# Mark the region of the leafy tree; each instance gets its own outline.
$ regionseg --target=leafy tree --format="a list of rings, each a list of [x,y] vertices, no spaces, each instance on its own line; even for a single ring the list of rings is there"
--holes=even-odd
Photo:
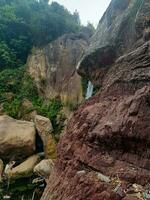
[[[48,4],[48,0],[14,0],[0,0],[0,48],[1,46],[0,55],[0,70],[7,68],[15,68],[20,66],[24,64],[30,51],[33,46],[42,46],[55,39],[63,34],[71,32],[75,32],[80,29],[79,16],[77,12],[72,15],[69,11],[62,6],[55,2],[50,5]]]
[[[1,43],[0,41],[0,68],[1,66],[4,67],[2,66],[8,67],[6,66],[11,67],[15,64],[16,57],[15,53],[8,47],[6,43],[2,41]]]

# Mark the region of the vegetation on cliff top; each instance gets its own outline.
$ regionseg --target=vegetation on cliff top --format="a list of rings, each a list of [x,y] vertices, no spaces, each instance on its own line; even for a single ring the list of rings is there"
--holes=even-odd
[[[0,110],[1,110],[11,116],[18,119],[22,118],[21,108],[23,100],[26,99],[33,103],[33,109],[25,112],[33,112],[31,111],[36,110],[38,114],[42,115],[51,119],[55,132],[59,132],[62,127],[57,122],[57,116],[61,114],[62,105],[59,99],[53,99],[48,102],[46,102],[43,98],[39,97],[36,87],[33,82],[32,78],[26,73],[25,65],[27,58],[30,53],[32,48],[36,46],[40,47],[54,40],[65,33],[78,32],[81,28],[80,20],[78,12],[72,14],[66,9],[62,6],[55,2],[48,4],[48,0],[0,0]],[[64,120],[64,116],[60,118]]]
[[[15,118],[20,119],[24,113],[21,112],[22,104],[25,99],[29,100],[32,104],[33,108],[24,112],[32,112],[34,109],[39,114],[49,118],[52,122],[54,129],[55,134],[61,131],[62,125],[61,123],[57,123],[57,116],[59,116],[59,121],[64,120],[64,116],[61,114],[62,104],[59,99],[53,99],[48,102],[46,102],[43,98],[39,97],[36,86],[34,84],[32,79],[26,71],[25,66],[26,61],[28,56],[33,48],[34,47],[40,47],[54,40],[60,36],[66,33],[77,32],[85,29],[93,31],[93,27],[90,23],[87,27],[82,27],[80,23],[80,18],[78,13],[76,10],[73,15],[66,9],[62,6],[55,2],[48,4],[48,0],[0,0],[0,112],[3,112]]]
[[[49,6],[48,1],[44,0],[36,1],[38,0],[0,0],[0,70],[7,68],[15,68],[25,63],[28,55],[30,51],[33,46],[40,46],[44,45],[53,40],[66,33],[79,31],[80,26],[80,21],[78,13],[76,11],[73,15],[66,9],[62,6],[55,2],[50,5]]]

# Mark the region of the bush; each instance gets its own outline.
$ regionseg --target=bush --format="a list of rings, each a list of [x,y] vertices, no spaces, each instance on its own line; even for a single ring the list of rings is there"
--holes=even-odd
[[[10,116],[14,118],[20,118],[21,116],[20,109],[21,105],[21,101],[18,99],[14,99],[11,103],[7,102],[8,101],[4,102],[3,107],[4,111]]]
[[[54,131],[54,134],[56,134],[60,133],[63,128],[63,123],[66,118],[65,117],[61,112],[63,106],[60,99],[58,98],[51,99],[49,102],[43,102],[45,101],[41,98],[39,98],[33,101],[33,103],[34,108],[37,112],[37,113],[43,116],[47,117],[51,120]],[[61,118],[58,123],[57,119],[58,115]]]
[[[38,114],[47,117],[51,120],[54,129],[54,133],[58,133],[63,127],[63,123],[61,123],[61,126],[57,120],[57,116],[59,115],[61,116],[61,111],[63,106],[60,99],[59,98],[51,99],[51,100],[47,102],[42,98],[38,96],[37,88],[36,87],[33,82],[32,78],[26,73],[25,68],[26,67],[20,67],[22,68],[14,69],[7,69],[1,72],[0,75],[0,103],[3,103],[3,109],[5,113],[14,118],[19,119],[21,118],[23,114],[21,110],[22,103],[24,99],[27,99],[32,102],[33,106],[32,110],[27,110],[26,113],[28,113],[34,110],[36,110]],[[62,115],[62,121],[66,120],[65,119],[64,115],[63,117]]]
[[[7,69],[1,72],[0,75],[0,102],[4,104],[3,105],[4,112],[13,117],[18,119],[22,116],[21,115],[20,109],[23,99],[27,98],[31,101],[39,97],[38,96],[37,90],[31,78],[25,71],[25,67],[20,67],[22,68],[14,69]],[[12,94],[12,98],[7,98],[8,94]]]

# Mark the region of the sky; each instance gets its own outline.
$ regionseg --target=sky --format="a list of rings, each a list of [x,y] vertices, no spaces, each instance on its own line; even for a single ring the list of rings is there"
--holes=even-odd
[[[97,26],[100,19],[104,13],[108,6],[111,0],[50,0],[50,4],[53,1],[57,2],[65,7],[72,13],[76,10],[79,12],[81,21],[82,24],[85,25],[88,23],[86,22],[90,22],[95,26]]]

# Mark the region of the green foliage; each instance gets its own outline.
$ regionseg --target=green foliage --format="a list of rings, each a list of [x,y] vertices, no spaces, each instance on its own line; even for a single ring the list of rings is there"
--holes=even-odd
[[[11,196],[11,200],[23,200],[21,199],[27,200],[31,200],[33,199],[33,195],[34,191],[35,193],[34,200],[39,200],[43,191],[44,188],[40,188],[40,190],[36,192],[35,191],[35,189],[41,184],[39,183],[32,183],[33,179],[37,178],[34,176],[33,176],[29,178],[25,178],[14,180],[16,181],[11,181],[9,184],[9,188],[7,188],[7,184],[1,183],[0,184],[0,200],[4,199],[3,197],[7,195],[9,196],[9,195]]]
[[[4,112],[13,117],[19,120],[22,116],[21,108],[23,100],[27,99],[32,102],[33,106],[30,110],[26,110],[26,114],[34,110],[36,110],[38,114],[47,117],[51,120],[54,129],[54,133],[58,133],[63,128],[63,124],[58,122],[57,119],[58,114],[63,122],[65,120],[64,116],[61,116],[62,104],[60,100],[61,99],[56,98],[49,101],[48,102],[38,96],[37,88],[35,86],[31,77],[26,73],[25,68],[26,67],[19,67],[21,68],[13,69],[9,69],[3,70],[0,74],[0,101],[3,105]]]
[[[38,97],[38,94],[35,85],[34,85],[32,80],[30,76],[25,72],[25,67],[21,67],[17,69],[9,69],[3,70],[0,74],[0,96],[1,98],[4,93],[13,93],[14,95],[14,97],[16,97],[21,100],[25,98],[27,98],[30,100],[32,100]]]
[[[2,41],[1,43],[0,41],[0,66],[7,67],[7,66],[11,68],[13,66],[14,66],[16,58],[16,56],[14,52],[12,51],[11,50],[7,45],[6,43]]]
[[[39,0],[41,1],[33,0],[0,0],[0,70],[7,68],[14,68],[22,66],[26,61],[28,55],[33,46],[42,46],[55,39],[63,34],[71,32],[75,32],[79,30],[80,26],[80,21],[78,13],[76,12],[72,15],[69,11],[62,6],[55,2],[50,5],[48,4],[48,0]]]
[[[16,15],[16,9],[15,4],[13,5],[14,4],[5,3],[0,8],[0,45],[1,49],[0,54],[0,61],[1,59],[0,66],[0,70],[2,70],[5,68],[14,68],[19,66],[26,61],[26,58],[28,54],[28,52],[31,47],[30,37],[30,33],[29,29],[23,20],[23,19]]]
[[[40,114],[51,119],[54,128],[54,132],[58,133],[62,129],[63,123],[58,122],[57,118],[59,115],[59,121],[64,121],[65,119],[64,115],[61,114],[62,105],[59,99],[53,99],[46,103],[43,98],[39,98],[37,90],[30,76],[25,72],[25,67],[21,67],[25,64],[30,51],[38,46],[40,47],[56,39],[60,36],[66,33],[82,31],[91,35],[93,31],[93,27],[90,24],[86,27],[82,27],[80,23],[80,18],[78,12],[76,11],[72,14],[66,9],[62,6],[55,2],[48,4],[49,0],[0,0],[0,103],[2,103],[4,111],[11,116],[18,119],[22,117],[21,109],[22,103],[27,98],[33,105],[33,109],[25,112],[29,112],[33,110],[37,110],[38,114]],[[71,104],[69,109],[74,110],[76,105]]]
[[[1,104],[3,101],[3,108],[6,113],[11,116],[15,118],[20,118],[21,116],[20,109],[23,99],[28,99],[32,101],[37,98],[38,98],[38,94],[36,89],[30,76],[25,72],[25,68],[23,67],[16,69],[9,69],[3,70],[0,74],[0,100]],[[12,97],[10,98],[9,96],[11,95]]]
[[[14,118],[20,118],[21,116],[20,115],[20,111],[21,103],[20,99],[16,99],[18,98],[14,99],[12,100],[14,101],[10,102],[5,101],[3,105],[3,108],[6,113],[10,116]]]
[[[60,121],[64,122],[65,118],[65,116],[61,114],[61,111],[63,106],[60,99],[56,98],[52,99],[48,102],[46,102],[41,98],[39,98],[35,100],[34,99],[33,104],[34,108],[38,113],[39,114],[43,116],[47,117],[51,120],[54,130],[54,134],[56,134],[60,133],[63,127],[63,123],[60,123]],[[58,122],[57,118],[59,115],[60,119]]]

